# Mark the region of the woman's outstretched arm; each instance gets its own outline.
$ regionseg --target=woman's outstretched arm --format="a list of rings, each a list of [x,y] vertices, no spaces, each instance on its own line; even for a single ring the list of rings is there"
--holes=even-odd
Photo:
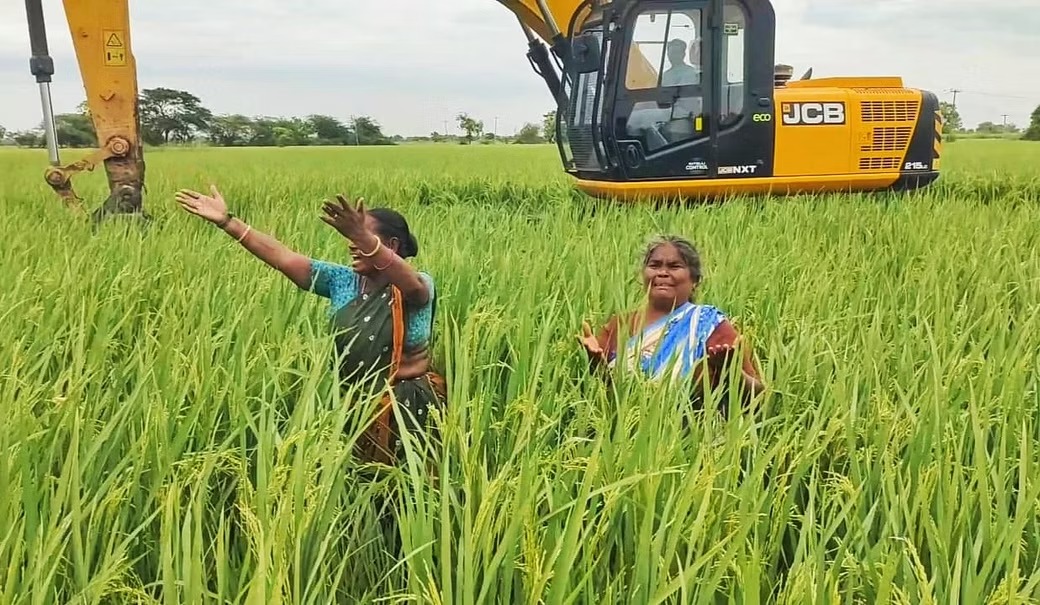
[[[308,257],[287,247],[272,236],[254,229],[239,219],[229,217],[226,202],[215,185],[211,185],[211,194],[207,195],[189,190],[179,190],[175,197],[184,210],[216,225],[259,259],[280,272],[301,289],[308,290],[311,286],[311,263]]]

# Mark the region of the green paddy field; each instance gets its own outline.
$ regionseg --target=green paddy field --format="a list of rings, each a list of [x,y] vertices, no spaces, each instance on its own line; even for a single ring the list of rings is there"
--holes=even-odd
[[[963,140],[947,145],[942,180],[918,193],[733,200],[721,206],[659,209],[592,201],[573,191],[552,147],[431,145],[390,148],[178,149],[148,150],[146,208],[156,219],[146,232],[112,225],[97,232],[68,213],[43,182],[45,151],[0,151],[0,604],[243,603],[628,604],[661,603],[1040,604],[1040,143]],[[214,228],[182,212],[172,198],[177,187],[203,188],[218,183],[237,215],[312,257],[347,262],[345,242],[318,218],[323,198],[342,192],[403,211],[421,243],[416,265],[435,276],[438,295],[435,362],[450,386],[435,479],[416,460],[393,470],[362,467],[350,454],[366,409],[340,396],[332,377],[326,300],[300,291]],[[577,337],[583,319],[596,324],[639,301],[638,264],[645,239],[662,231],[695,240],[707,269],[699,299],[724,308],[751,341],[770,388],[757,415],[722,419],[692,415],[688,432],[680,428],[687,411],[665,392],[622,380],[614,393],[589,374]],[[75,183],[92,208],[107,189],[102,174],[87,174]]]

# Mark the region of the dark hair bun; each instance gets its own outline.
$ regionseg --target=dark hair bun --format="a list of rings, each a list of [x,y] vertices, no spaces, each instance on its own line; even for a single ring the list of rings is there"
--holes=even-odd
[[[399,243],[398,253],[403,259],[417,256],[419,247],[416,239],[410,230],[406,220],[399,212],[386,208],[373,208],[366,212],[377,220],[379,234],[384,240],[397,239]]]
[[[402,245],[402,255],[406,258],[417,256],[419,251],[419,245],[413,234],[409,233],[407,239]]]

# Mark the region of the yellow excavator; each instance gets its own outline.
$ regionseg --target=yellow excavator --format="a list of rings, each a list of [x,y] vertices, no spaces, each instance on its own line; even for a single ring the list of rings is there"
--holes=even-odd
[[[820,192],[908,190],[927,186],[939,177],[943,121],[935,93],[905,87],[900,77],[845,77],[813,79],[810,71],[796,81],[789,66],[774,64],[775,14],[768,0],[497,0],[515,15],[528,43],[527,56],[535,72],[544,80],[557,107],[556,140],[564,169],[575,178],[576,186],[590,195],[623,200],[712,198],[744,194],[786,194]],[[59,160],[49,86],[54,70],[48,51],[41,0],[26,0],[32,50],[31,69],[40,87],[50,164],[45,179],[68,204],[80,206],[69,179],[76,173],[104,163],[112,194],[99,213],[140,212],[144,164],[139,132],[136,67],[132,51],[128,0],[62,0],[100,147],[86,159],[63,167]]]

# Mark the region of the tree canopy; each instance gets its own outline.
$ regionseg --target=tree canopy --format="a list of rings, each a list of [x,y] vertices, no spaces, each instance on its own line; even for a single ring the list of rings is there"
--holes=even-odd
[[[1038,106],[1031,115],[1029,126],[1023,135],[1022,139],[1033,141],[1040,141],[1040,106]]]
[[[163,87],[142,89],[139,96],[140,136],[145,144],[153,146],[199,143],[223,147],[270,146],[318,146],[391,145],[407,140],[457,141],[467,144],[477,140],[487,143],[498,141],[537,142],[554,140],[555,112],[544,114],[542,126],[527,124],[513,137],[484,134],[484,123],[461,111],[455,118],[464,137],[435,133],[427,137],[386,136],[381,124],[370,116],[361,115],[344,118],[320,114],[311,114],[305,117],[249,116],[242,114],[214,114],[204,103],[202,99],[191,92]],[[95,147],[99,144],[86,102],[81,102],[74,112],[55,115],[58,144],[62,147]],[[46,145],[42,122],[36,129],[22,132],[10,132],[0,127],[0,139],[8,138],[20,146],[41,147]]]
[[[142,90],[140,94],[139,105],[142,138],[147,144],[160,145],[172,142],[185,142],[193,140],[196,136],[206,131],[213,116],[211,112],[203,106],[199,98],[189,92],[159,87]]]
[[[466,133],[463,142],[467,144],[480,137],[483,131],[484,126],[482,121],[476,120],[466,113],[459,113],[456,118],[459,128]]]
[[[178,143],[207,142],[216,146],[293,146],[316,145],[393,145],[393,140],[384,134],[378,122],[367,116],[356,117],[348,124],[333,116],[317,115],[294,117],[247,116],[240,114],[216,115],[202,104],[202,100],[190,92],[161,87],[141,90],[139,99],[140,137],[145,144],[156,146]],[[98,143],[87,105],[85,101],[78,105],[76,112],[55,115],[57,143],[63,147],[97,147]],[[9,134],[19,146],[40,147],[46,145],[42,123],[34,130]]]
[[[957,132],[963,130],[963,124],[962,119],[957,109],[952,103],[946,102],[939,102],[940,112],[942,114],[944,122],[944,130],[948,132]]]

